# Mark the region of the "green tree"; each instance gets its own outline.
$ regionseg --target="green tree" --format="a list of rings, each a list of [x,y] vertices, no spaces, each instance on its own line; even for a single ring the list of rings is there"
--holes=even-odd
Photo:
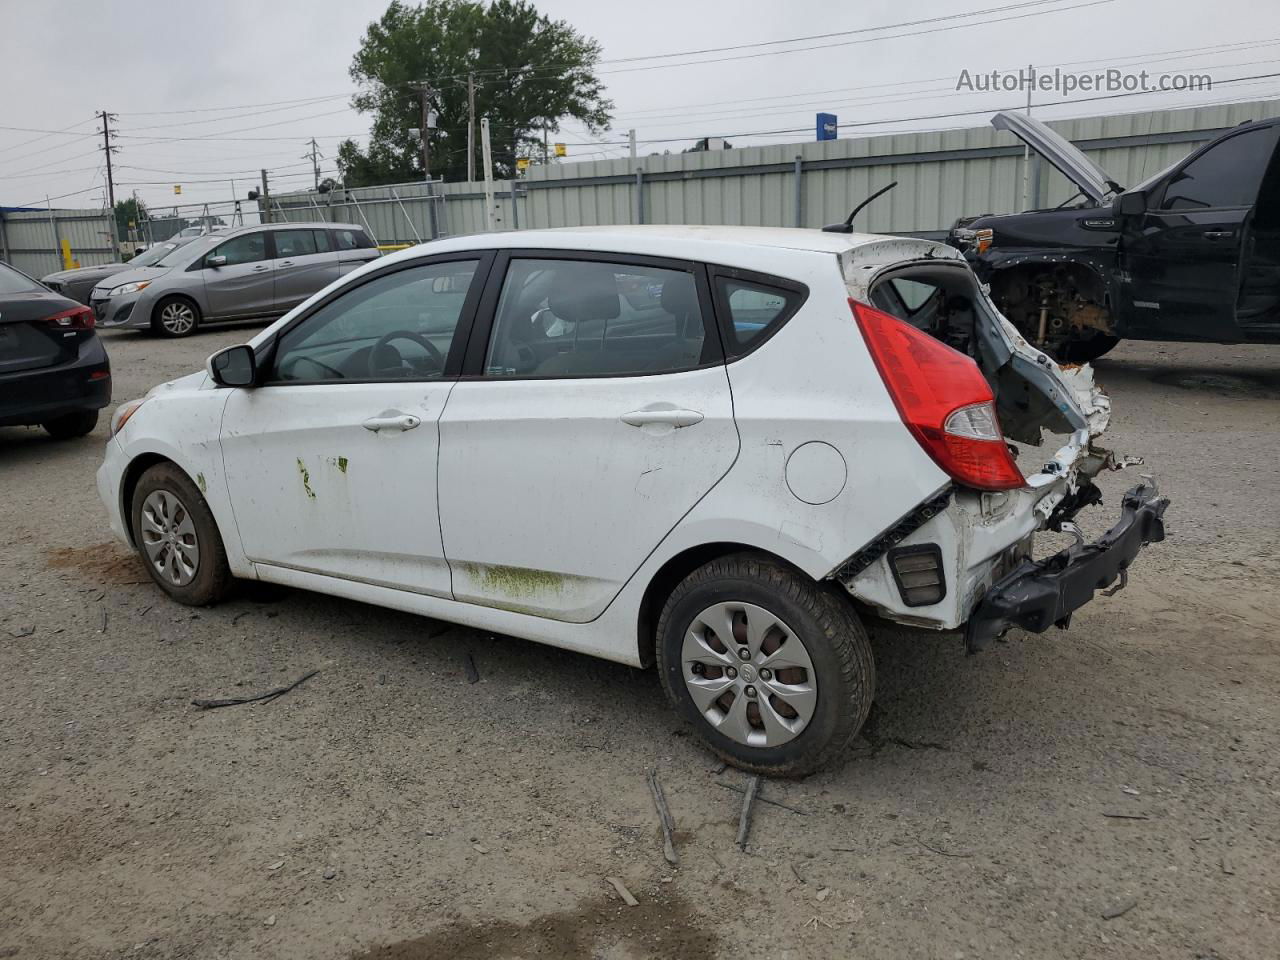
[[[122,240],[127,240],[131,235],[129,224],[131,220],[135,225],[135,230],[140,226],[143,217],[147,216],[147,209],[144,203],[133,197],[123,200],[117,201],[115,205],[115,213],[117,229],[117,236]]]
[[[348,187],[422,178],[421,142],[408,131],[422,126],[420,84],[425,81],[435,92],[432,104],[438,115],[438,128],[430,133],[431,173],[452,180],[465,179],[467,166],[467,73],[475,72],[476,127],[475,132],[476,175],[480,176],[479,117],[489,117],[495,177],[513,176],[517,156],[541,156],[545,130],[555,134],[562,118],[573,118],[594,134],[607,127],[613,104],[603,96],[604,86],[594,73],[601,47],[563,21],[552,21],[525,0],[496,0],[487,4],[468,0],[431,0],[416,7],[394,0],[379,20],[370,24],[350,69],[351,77],[367,89],[353,97],[353,108],[375,115],[367,149],[347,139],[339,148],[337,161]]]

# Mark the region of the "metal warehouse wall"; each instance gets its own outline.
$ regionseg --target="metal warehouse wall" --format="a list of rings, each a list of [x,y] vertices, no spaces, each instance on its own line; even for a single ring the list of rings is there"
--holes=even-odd
[[[941,235],[960,216],[1019,211],[1023,187],[1023,147],[1016,138],[985,126],[968,129],[853,138],[849,139],[531,167],[519,182],[516,207],[511,206],[509,181],[499,182],[500,229],[638,223],[699,223],[817,227],[840,219],[874,190],[896,179],[899,186],[859,215],[856,227],[873,232]],[[1122,185],[1133,186],[1238,123],[1280,115],[1280,100],[1058,121],[1049,124],[1086,151]],[[483,183],[434,184],[437,199],[426,201],[427,185],[419,183],[347,191],[354,202],[343,202],[342,195],[288,194],[277,198],[285,217],[316,216],[367,224],[382,244],[412,243],[438,235],[460,235],[485,230]],[[1052,206],[1069,199],[1075,188],[1033,154],[1027,182],[1038,186],[1029,206]],[[430,205],[435,207],[435,231],[431,226]]]
[[[64,269],[61,251],[63,239],[68,242],[73,258],[83,266],[114,262],[120,258],[112,242],[110,217],[100,210],[0,211],[0,259],[36,278]]]

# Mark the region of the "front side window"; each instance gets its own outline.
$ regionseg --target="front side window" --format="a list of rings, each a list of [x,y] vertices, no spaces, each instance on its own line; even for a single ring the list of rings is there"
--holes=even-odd
[[[766,283],[720,275],[716,281],[722,311],[728,314],[726,351],[735,356],[747,352],[783,323],[795,312],[803,298],[797,292]]]
[[[225,266],[232,266],[266,260],[266,232],[258,232],[243,235],[229,239],[215,247],[206,258],[210,256],[222,256],[226,258]]]
[[[690,369],[714,359],[715,353],[707,339],[694,274],[681,270],[580,260],[512,259],[502,289],[484,368],[489,377],[581,377],[648,374]]]
[[[389,380],[439,380],[444,374],[445,361],[452,347],[477,267],[477,260],[461,260],[412,267],[375,278],[330,301],[279,338],[272,379],[276,381]]]
[[[1161,209],[1170,210],[1252,206],[1255,202],[1260,185],[1275,147],[1280,126],[1272,126],[1243,132],[1220,142],[1192,161],[1175,174],[1167,187]]]
[[[315,232],[308,230],[283,230],[275,232],[276,255],[277,259],[312,255],[318,252],[316,247]]]

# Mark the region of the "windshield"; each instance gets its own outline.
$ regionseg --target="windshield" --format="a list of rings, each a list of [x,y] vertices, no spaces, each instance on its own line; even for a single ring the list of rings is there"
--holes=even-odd
[[[185,238],[181,240],[160,243],[147,250],[129,261],[129,265],[136,267],[156,265],[171,252],[183,246],[190,241]]]
[[[0,262],[0,295],[6,295],[37,292],[43,289],[40,285],[23,274]]]
[[[173,241],[175,247],[151,265],[162,267],[172,267],[188,260],[188,255],[209,249],[224,237],[216,235],[206,235],[206,236],[181,242]]]

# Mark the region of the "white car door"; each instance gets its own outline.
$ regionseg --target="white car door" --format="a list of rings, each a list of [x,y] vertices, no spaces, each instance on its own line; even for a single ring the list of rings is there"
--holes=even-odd
[[[450,579],[442,548],[436,498],[438,420],[461,363],[467,332],[492,254],[460,254],[397,265],[335,293],[276,336],[274,348],[258,350],[266,369],[261,386],[235,390],[223,411],[221,447],[237,525],[245,553],[256,562],[445,597],[450,596]]]
[[[641,258],[532,252],[500,257],[477,320],[462,379],[451,394],[441,421],[439,493],[443,539],[456,599],[573,622],[585,622],[599,616],[660,541],[726,473],[736,457],[738,443],[728,382],[702,267],[689,263]]]

